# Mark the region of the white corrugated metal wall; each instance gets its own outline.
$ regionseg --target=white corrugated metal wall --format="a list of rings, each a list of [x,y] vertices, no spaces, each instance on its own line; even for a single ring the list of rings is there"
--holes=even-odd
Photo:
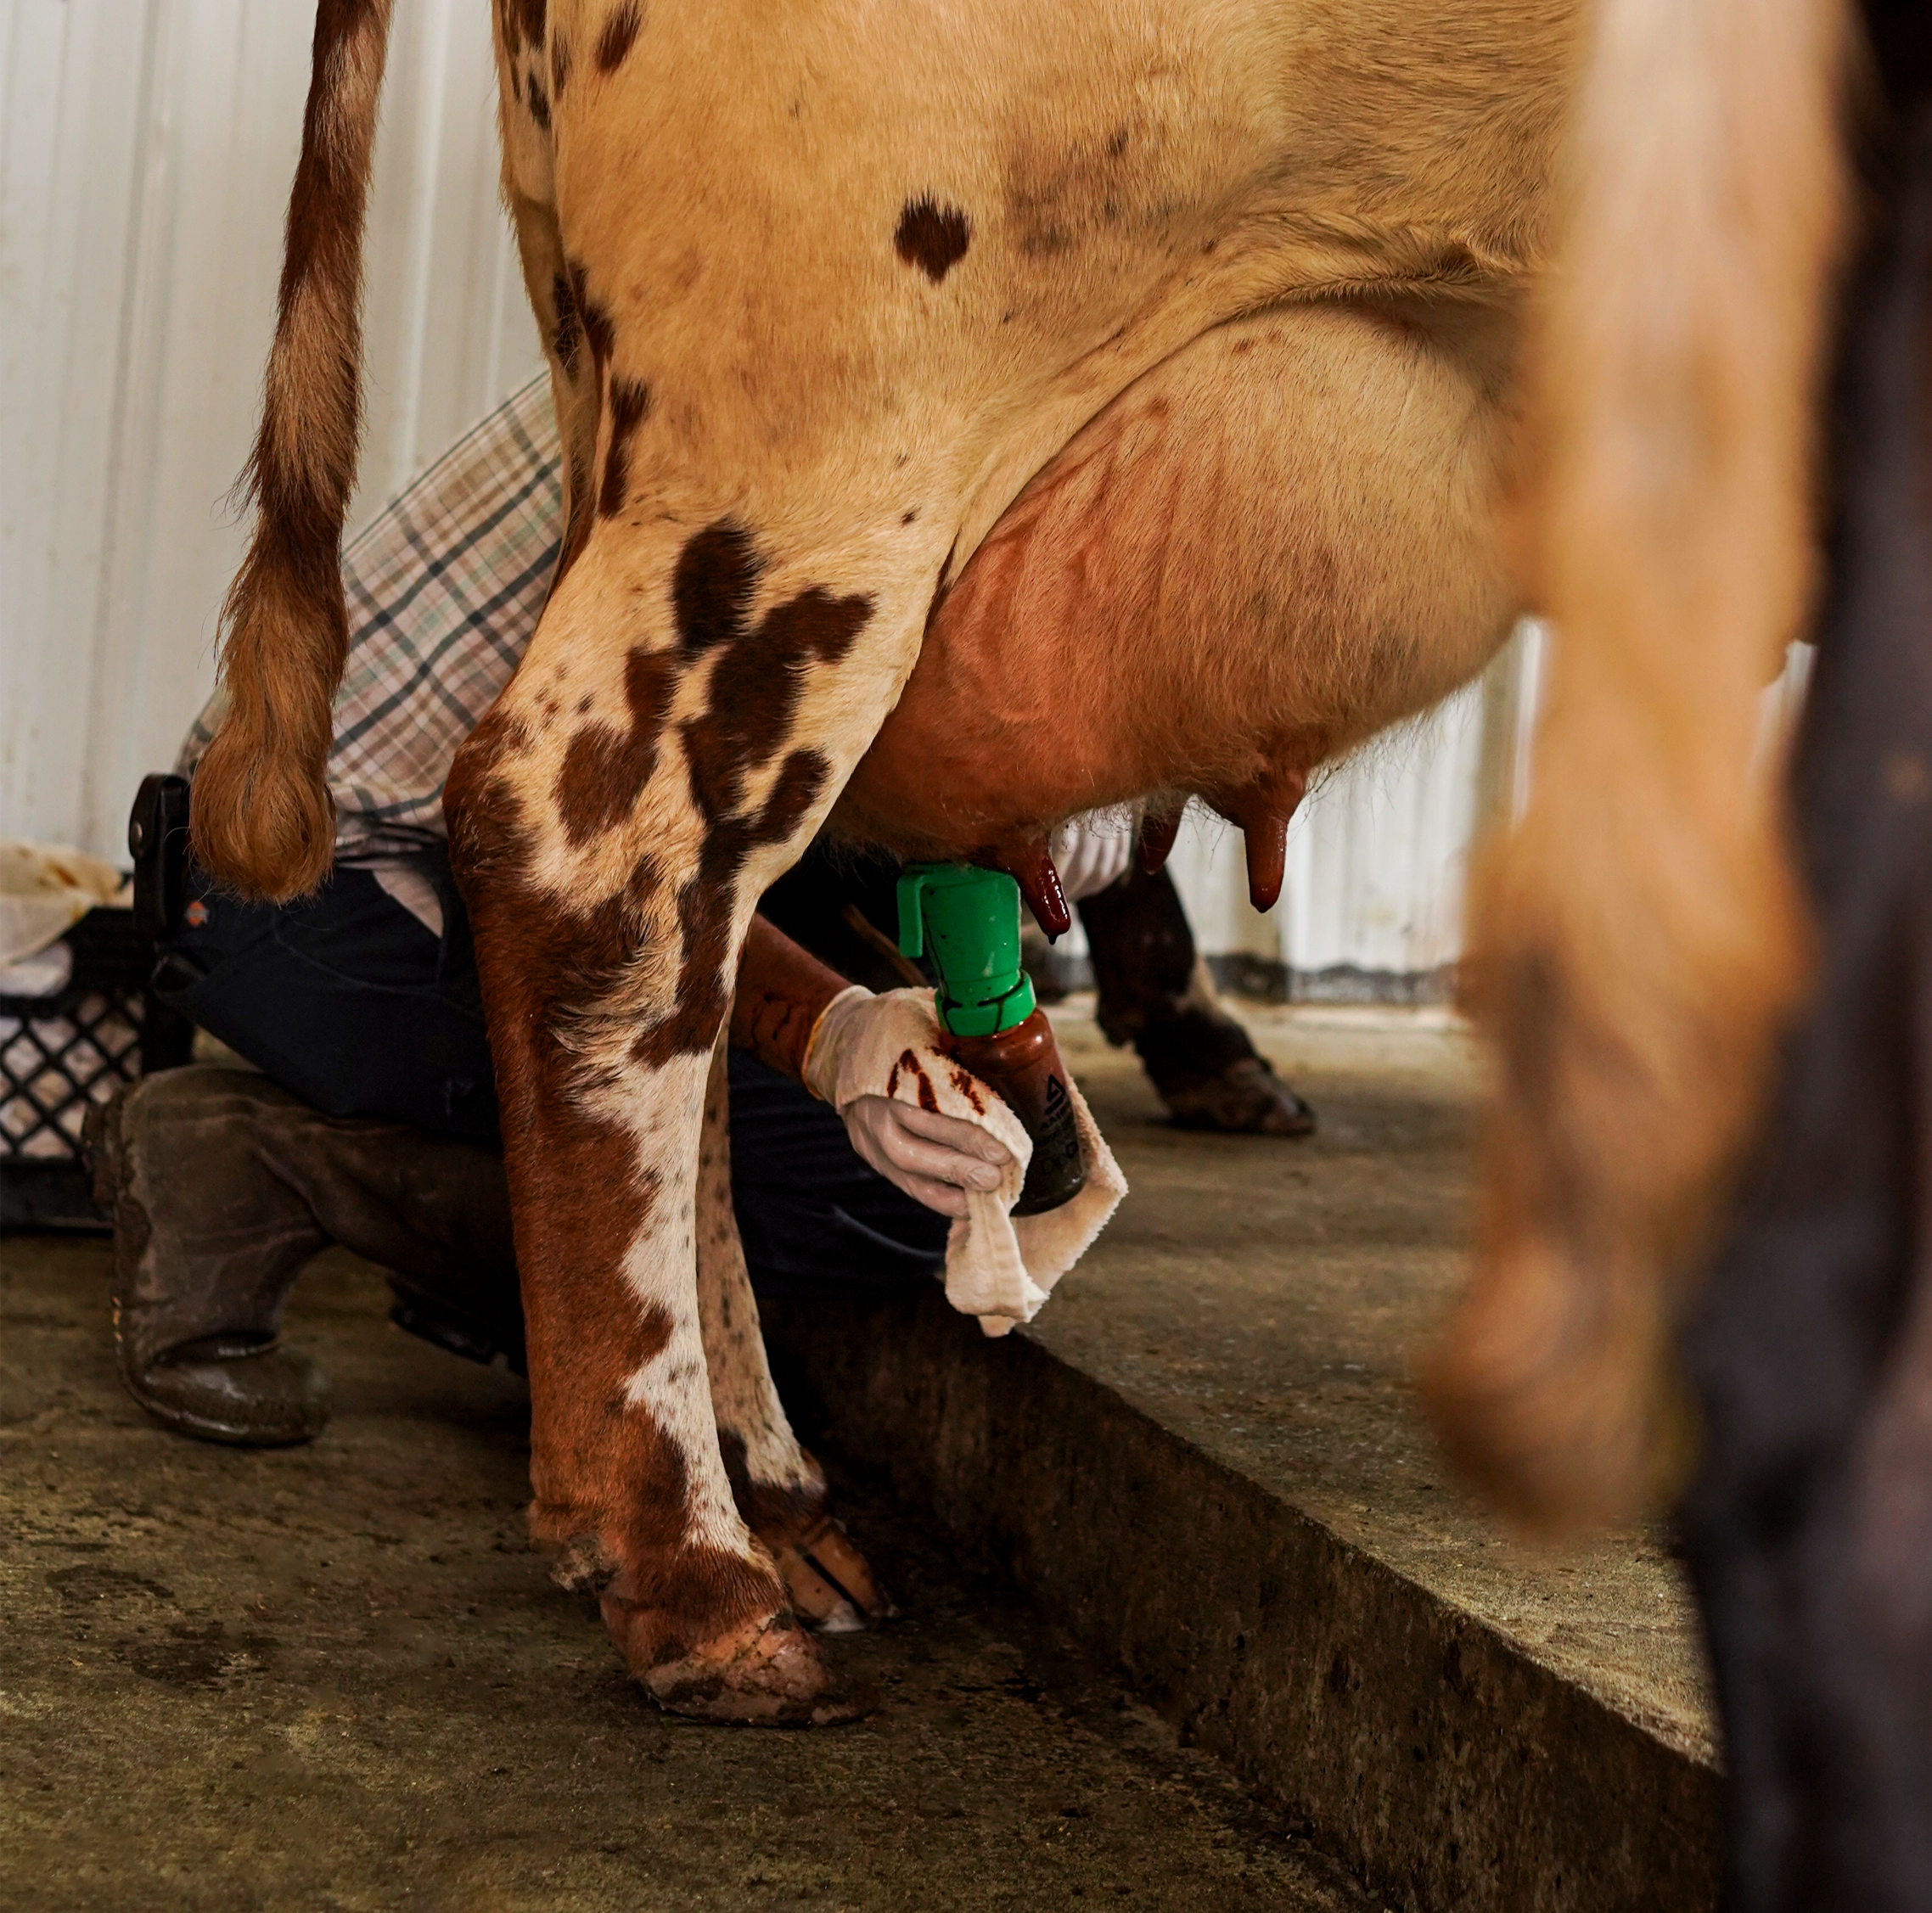
[[[283,220],[307,85],[312,10],[290,0],[0,0],[0,831],[115,852],[138,776],[168,762],[211,682],[216,611],[241,546],[228,493],[248,450],[272,320]],[[403,0],[397,18],[372,222],[368,323],[369,425],[357,513],[385,496],[541,362],[495,188],[494,77],[481,0]]]
[[[282,221],[307,81],[312,9],[292,0],[0,0],[0,832],[119,854],[126,806],[141,773],[166,765],[211,682],[216,613],[241,541],[228,492],[247,451],[271,325]],[[497,191],[492,78],[484,0],[402,0],[397,13],[373,202],[368,322],[368,429],[356,514],[378,505],[473,418],[530,375],[540,360]],[[1284,903],[1266,920],[1246,906],[1238,837],[1189,822],[1174,863],[1205,949],[1307,972],[1428,973],[1456,955],[1467,843],[1514,722],[1498,676],[1334,773],[1294,825]]]

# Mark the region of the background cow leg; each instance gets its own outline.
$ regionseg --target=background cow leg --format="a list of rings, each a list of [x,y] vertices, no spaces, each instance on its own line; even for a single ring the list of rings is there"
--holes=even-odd
[[[1132,1043],[1158,1092],[1181,1127],[1283,1136],[1304,1136],[1315,1127],[1314,1112],[1278,1077],[1244,1029],[1218,1003],[1171,876],[1165,869],[1149,874],[1136,862],[1120,880],[1076,906],[1087,936],[1097,991],[1096,1019],[1111,1044]]]
[[[697,1293],[702,1338],[720,1448],[739,1511],[756,1537],[772,1553],[798,1616],[826,1633],[848,1632],[890,1611],[864,1560],[829,1512],[826,1480],[817,1461],[798,1442],[773,1385],[736,1220],[731,1181],[727,1049],[722,1038],[710,1065],[700,1145],[696,1212]]]

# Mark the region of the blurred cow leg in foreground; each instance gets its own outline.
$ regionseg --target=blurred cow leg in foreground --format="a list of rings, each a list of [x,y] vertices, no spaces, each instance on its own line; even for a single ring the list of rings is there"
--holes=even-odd
[[[1704,1419],[1704,1455],[1686,1509],[1693,1566],[1712,1638],[1733,1784],[1733,1903],[1743,1913],[1838,1908],[1870,1913],[1932,1907],[1932,120],[1922,71],[1901,75],[1880,37],[1880,54],[1901,108],[1900,171],[1867,262],[1852,286],[1839,398],[1838,509],[1813,693],[1794,772],[1794,806],[1821,944],[1816,1001],[1787,1045],[1781,1086],[1736,1224],[1685,1339]]]

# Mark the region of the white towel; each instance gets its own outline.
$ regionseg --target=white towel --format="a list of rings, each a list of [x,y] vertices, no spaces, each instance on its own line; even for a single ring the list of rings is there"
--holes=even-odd
[[[932,990],[908,988],[879,996],[856,985],[836,996],[820,1018],[805,1065],[807,1085],[840,1111],[862,1095],[883,1095],[958,1118],[987,1130],[1009,1151],[1013,1161],[997,1189],[966,1191],[967,1213],[952,1222],[946,1252],[946,1294],[956,1310],[976,1316],[985,1333],[996,1337],[1034,1317],[1060,1277],[1078,1260],[1110,1218],[1127,1189],[1124,1178],[1077,1086],[1068,1079],[1087,1180],[1077,1196],[1053,1210],[1015,1220],[1009,1213],[1021,1193],[1033,1143],[1006,1102],[952,1057],[950,1041],[938,1022]]]
[[[38,845],[12,839],[0,841],[0,965],[9,965],[42,951],[97,905],[132,901],[132,882],[109,863],[65,845]]]

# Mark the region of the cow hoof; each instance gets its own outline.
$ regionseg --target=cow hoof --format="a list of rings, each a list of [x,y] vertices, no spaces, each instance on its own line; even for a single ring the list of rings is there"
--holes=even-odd
[[[772,1552],[796,1613],[818,1632],[833,1635],[862,1631],[873,1621],[894,1618],[899,1610],[879,1585],[870,1568],[839,1522],[827,1515],[802,1539],[774,1546]]]
[[[857,1719],[864,1709],[850,1698],[836,1691],[815,1644],[789,1613],[783,1613],[744,1625],[684,1656],[642,1670],[639,1678],[654,1699],[668,1712],[711,1722],[783,1725],[825,1725]],[[607,1602],[606,1619],[622,1649],[624,1616],[611,1614]]]
[[[1308,1135],[1317,1125],[1313,1110],[1277,1076],[1240,1024],[1219,1009],[1184,1001],[1149,1018],[1132,1036],[1148,1075],[1177,1128],[1290,1137]]]
[[[1310,1135],[1317,1125],[1313,1109],[1276,1075],[1266,1059],[1256,1056],[1237,1059],[1205,1080],[1182,1087],[1163,1088],[1162,1094],[1176,1126],[1188,1130],[1293,1137]]]

